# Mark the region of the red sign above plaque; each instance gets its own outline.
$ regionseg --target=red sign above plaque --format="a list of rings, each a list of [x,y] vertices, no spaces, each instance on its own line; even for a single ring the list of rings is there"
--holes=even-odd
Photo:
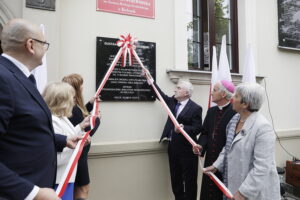
[[[97,11],[101,11],[115,13],[135,16],[149,18],[155,18],[155,0],[97,0]]]

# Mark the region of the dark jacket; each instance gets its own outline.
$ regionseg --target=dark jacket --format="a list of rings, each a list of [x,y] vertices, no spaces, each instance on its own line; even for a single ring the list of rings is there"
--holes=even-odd
[[[10,61],[4,57],[0,55],[0,197],[4,197],[11,200],[17,200],[24,199],[32,190],[35,185],[42,187],[47,187],[51,188],[54,186],[56,174],[56,158],[57,150],[62,151],[66,144],[66,137],[61,135],[54,134],[51,115],[50,111],[34,84]]]
[[[196,137],[200,132],[202,125],[202,107],[197,104],[190,99],[189,100],[177,118],[178,123],[184,125],[184,129],[189,136],[195,141],[196,141]],[[192,148],[191,144],[190,144],[184,136],[180,133],[177,133],[173,135],[172,140],[173,144],[177,146],[178,151],[182,152],[183,154],[188,152],[188,153],[193,155]],[[170,97],[163,93],[157,85],[156,86],[160,94],[170,109],[173,113],[174,115],[174,111],[176,104],[179,102],[173,97],[175,96]],[[174,129],[174,125],[169,116],[168,118],[164,128],[160,141],[164,138],[168,136],[171,130]]]

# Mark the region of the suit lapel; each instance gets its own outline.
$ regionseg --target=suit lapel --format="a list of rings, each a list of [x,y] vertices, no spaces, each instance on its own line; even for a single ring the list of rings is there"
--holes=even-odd
[[[33,98],[41,107],[46,113],[49,119],[51,118],[51,114],[48,108],[48,107],[44,101],[36,87],[32,84],[28,78],[24,75],[24,77],[20,77],[19,75],[15,74],[14,74],[17,79],[31,95]]]
[[[45,112],[50,120],[51,122],[51,115],[50,111],[48,107],[44,101],[42,97],[37,89],[32,83],[24,74],[24,73],[17,68],[12,62],[7,59],[3,57],[2,56],[1,61],[7,62],[4,65],[7,69],[11,71],[16,78],[19,83],[23,85],[25,89],[29,92],[32,97],[41,107]]]
[[[249,133],[254,124],[256,119],[256,115],[257,113],[255,112],[253,113],[249,116],[240,132],[235,138],[232,143],[231,147],[230,147],[231,149],[233,145],[244,137]]]
[[[180,113],[177,118],[181,117],[179,116],[184,116],[190,109],[192,105],[191,106],[192,103],[190,99],[189,99],[187,103],[183,109]]]

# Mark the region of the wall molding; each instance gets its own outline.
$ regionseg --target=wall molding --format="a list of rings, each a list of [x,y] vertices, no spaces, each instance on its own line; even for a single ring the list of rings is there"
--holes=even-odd
[[[280,141],[285,140],[289,140],[300,139],[300,129],[282,129],[280,130],[276,130],[276,132],[278,136]],[[277,139],[278,141],[278,138]]]
[[[118,142],[110,143],[92,143],[91,149],[89,153],[89,159],[93,159],[113,157],[135,156],[140,155],[154,154],[167,153],[167,144],[161,143],[157,140],[149,140],[147,141]],[[296,140],[300,139],[300,129],[284,129],[275,131],[277,132],[280,141],[289,140]]]
[[[12,12],[11,11],[6,5],[3,1],[0,1],[0,22],[3,26],[5,24],[10,20],[14,18],[15,18]]]
[[[154,154],[165,153],[167,148],[167,144],[163,143],[159,143],[159,141],[157,140],[153,140],[149,141],[140,141],[126,142],[104,143],[92,143],[91,149],[89,153],[89,158],[92,159],[111,157],[135,156],[138,155]]]
[[[169,75],[170,80],[175,83],[177,83],[180,78],[189,79],[191,83],[195,84],[196,85],[210,85],[211,81],[211,72],[209,71],[188,70],[179,70],[169,69],[165,72]],[[242,82],[242,74],[232,73],[231,74],[232,80],[235,85],[236,85]],[[263,76],[256,76],[256,79],[258,83],[261,83],[262,81],[265,77]]]

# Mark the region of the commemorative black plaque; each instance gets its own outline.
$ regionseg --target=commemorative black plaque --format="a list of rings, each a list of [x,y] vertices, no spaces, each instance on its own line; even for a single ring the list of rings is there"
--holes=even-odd
[[[278,47],[281,48],[295,50],[300,50],[300,7],[299,0],[278,0],[278,29],[279,43]]]
[[[54,11],[55,11],[55,0],[26,0],[26,7],[34,8],[39,9]]]
[[[121,58],[118,62],[106,83],[103,89],[100,94],[103,101],[154,101],[155,97],[150,88],[145,78],[141,75],[142,71],[141,67],[140,67],[137,62],[133,57],[133,66],[129,66],[127,62],[125,67],[121,67]],[[96,88],[98,88],[105,75],[109,68],[119,49],[119,48],[116,44],[117,38],[97,37],[96,64]],[[155,43],[151,42],[139,41],[136,45],[136,51],[145,67],[146,66],[155,80],[156,68],[156,47]]]

